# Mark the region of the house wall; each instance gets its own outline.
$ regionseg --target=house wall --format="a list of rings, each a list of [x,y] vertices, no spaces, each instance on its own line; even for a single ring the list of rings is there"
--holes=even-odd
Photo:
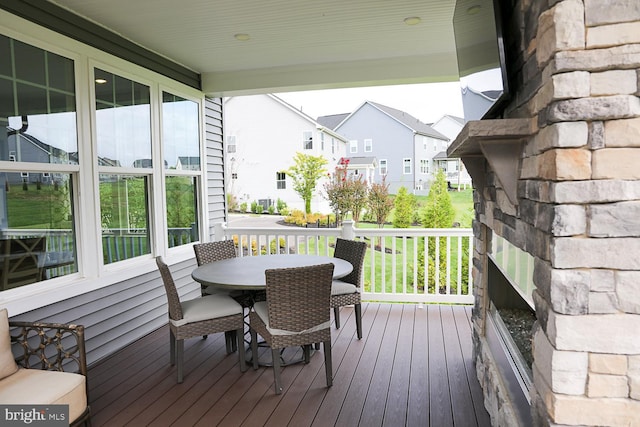
[[[290,209],[304,210],[304,202],[294,190],[291,178],[286,176],[286,189],[277,189],[276,172],[285,171],[294,164],[294,156],[298,152],[315,156],[323,156],[329,162],[325,167],[328,173],[332,173],[338,160],[345,155],[344,142],[337,140],[334,154],[331,150],[331,135],[324,134],[324,151],[321,143],[322,137],[315,121],[293,110],[287,105],[268,95],[230,97],[224,104],[225,136],[236,136],[236,153],[227,153],[227,193],[234,195],[239,203],[246,202],[248,207],[255,201],[262,199],[272,199],[274,204],[278,198],[284,201]],[[328,202],[323,195],[323,185],[327,178],[323,178],[318,183],[311,204],[312,212],[331,212]],[[303,134],[306,130],[313,133],[313,150],[303,150]],[[237,179],[233,179],[231,174],[237,174]]]
[[[537,321],[533,333],[533,385],[530,391],[531,411],[525,422],[532,425],[586,425],[619,426],[640,425],[640,231],[638,217],[640,202],[640,104],[638,87],[640,8],[635,0],[604,2],[597,0],[519,0],[502,2],[512,86],[515,90],[503,116],[507,118],[530,118],[533,135],[526,137],[517,160],[517,202],[512,204],[490,163],[480,164],[474,179],[487,184],[475,194],[474,288],[476,297],[473,313],[474,349],[478,377],[485,393],[485,404],[495,425],[522,425],[487,337],[488,276],[487,269],[492,238],[499,235],[534,257],[534,297]]]
[[[352,154],[347,146],[347,157],[366,156],[376,157],[379,166],[381,159],[386,159],[388,171],[386,181],[389,186],[389,192],[395,194],[402,185],[411,192],[414,187],[415,158],[414,153],[414,132],[366,102],[362,107],[353,113],[336,131],[345,136],[349,140],[357,140],[357,152]],[[403,158],[412,158],[412,174],[403,174]],[[373,139],[372,152],[364,152],[364,139]],[[376,181],[380,182],[382,178],[377,167],[375,174]]]
[[[166,295],[154,260],[154,255],[162,255],[170,266],[181,297],[189,299],[200,294],[200,287],[189,277],[196,263],[192,248],[188,245],[167,249],[161,218],[165,214],[154,209],[152,213],[154,226],[154,253],[104,267],[93,248],[100,246],[99,227],[91,228],[93,211],[87,210],[78,211],[79,221],[78,241],[81,270],[77,273],[0,293],[0,306],[8,308],[12,320],[83,324],[86,329],[87,362],[91,364],[167,323]],[[88,87],[89,62],[99,61],[144,77],[144,81],[160,85],[164,88],[198,99],[201,93],[160,75],[99,51],[0,10],[0,33],[31,42],[43,48],[61,49],[75,59],[81,77],[78,92],[80,110],[79,115],[88,121],[90,107],[84,88]],[[225,218],[222,165],[222,108],[220,99],[209,99],[204,104],[203,131],[206,156],[207,179],[202,185],[207,187],[208,199],[204,200],[206,211],[201,217],[215,223]],[[91,199],[93,187],[85,182],[92,166],[85,166],[78,177],[85,201]],[[90,152],[88,125],[83,121],[79,139],[83,153]],[[155,185],[150,196],[156,208],[164,206],[159,201],[163,189]]]

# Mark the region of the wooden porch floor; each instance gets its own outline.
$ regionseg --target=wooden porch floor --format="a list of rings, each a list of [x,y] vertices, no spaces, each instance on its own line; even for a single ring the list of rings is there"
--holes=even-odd
[[[332,329],[334,385],[326,389],[323,354],[315,354],[308,365],[290,365],[282,371],[283,395],[274,395],[272,368],[249,369],[242,374],[237,363],[237,354],[226,355],[223,334],[185,341],[185,376],[183,384],[176,384],[176,370],[168,364],[168,328],[161,328],[111,356],[91,366],[88,373],[93,426],[265,426],[475,426],[490,426],[490,419],[483,405],[482,394],[472,361],[471,308],[462,306],[428,305],[420,308],[416,305],[365,303],[363,307],[363,340],[356,340],[352,306],[341,309],[341,330]]]

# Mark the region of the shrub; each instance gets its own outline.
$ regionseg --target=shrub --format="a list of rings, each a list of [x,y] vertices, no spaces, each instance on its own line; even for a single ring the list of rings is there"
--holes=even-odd
[[[255,209],[255,213],[260,214],[264,213],[263,212],[263,206],[258,204]]]
[[[394,201],[395,210],[394,214],[393,223],[394,228],[407,228],[412,224],[416,202],[415,196],[408,193],[406,187],[402,186],[399,190]]]
[[[253,213],[257,213],[257,208],[258,204],[257,201],[252,201],[251,204],[251,212]]]
[[[283,209],[287,209],[287,205],[284,201],[279,198],[278,198],[276,202],[276,207],[278,212],[283,215],[286,215],[284,214],[283,213]]]
[[[268,208],[268,213],[272,215],[275,213],[275,207],[274,205],[270,205]]]

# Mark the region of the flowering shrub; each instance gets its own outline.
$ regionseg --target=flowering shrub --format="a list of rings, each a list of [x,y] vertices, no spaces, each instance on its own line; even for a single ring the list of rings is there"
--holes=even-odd
[[[347,170],[349,163],[349,159],[341,159],[340,163],[335,169],[333,175],[327,174],[330,179],[324,186],[326,197],[337,218],[340,222],[348,212],[352,212],[354,221],[358,222],[362,211],[366,204],[368,195],[368,187],[367,183],[361,176],[349,175]]]

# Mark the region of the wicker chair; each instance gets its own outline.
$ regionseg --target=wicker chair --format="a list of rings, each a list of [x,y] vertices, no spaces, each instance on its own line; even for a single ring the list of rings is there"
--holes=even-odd
[[[233,258],[237,256],[235,245],[233,240],[224,240],[220,241],[210,242],[195,244],[193,246],[198,266],[216,261]],[[226,291],[210,286],[201,285],[202,295],[221,293],[227,293]]]
[[[346,305],[354,305],[356,325],[358,339],[362,339],[361,300],[360,292],[364,259],[367,247],[366,242],[356,241],[337,238],[334,254],[334,257],[349,261],[353,266],[352,272],[348,275],[332,282],[331,299],[331,306],[334,310],[334,317],[336,328],[340,329],[340,319],[339,308]]]
[[[156,260],[163,280],[168,302],[170,337],[170,361],[171,365],[177,364],[177,382],[181,383],[183,379],[183,365],[184,339],[221,332],[235,331],[241,372],[246,370],[244,348],[241,344],[243,339],[244,327],[242,306],[227,295],[210,295],[183,302],[181,302],[169,268],[159,255]],[[227,344],[227,354],[232,352]]]
[[[330,263],[313,266],[265,270],[267,302],[256,302],[249,315],[250,321],[253,368],[258,369],[257,334],[261,335],[272,350],[275,394],[280,394],[282,390],[280,375],[280,350],[292,346],[304,346],[305,363],[308,363],[311,345],[323,341],[327,387],[332,385],[331,333],[330,324],[330,291],[334,265]]]
[[[80,325],[26,322],[16,321],[8,322],[7,309],[1,309],[0,314],[0,400],[3,404],[36,405],[64,404],[69,405],[70,426],[91,425],[91,413],[88,401],[87,371],[84,336],[84,327]]]

